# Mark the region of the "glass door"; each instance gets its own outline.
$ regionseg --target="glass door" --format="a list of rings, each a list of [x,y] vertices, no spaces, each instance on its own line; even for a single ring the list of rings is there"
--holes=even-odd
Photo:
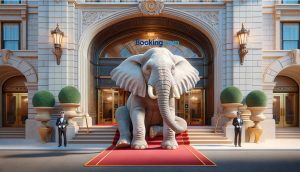
[[[297,126],[297,120],[298,115],[297,104],[298,101],[297,100],[298,95],[295,93],[274,93],[273,96],[273,115],[277,127],[293,127]]]
[[[25,127],[25,120],[27,119],[28,113],[28,94],[26,93],[5,93],[5,99],[4,104],[5,102],[4,121],[4,127]]]
[[[102,89],[98,90],[98,124],[116,124],[115,113],[118,107],[123,106],[125,105],[129,96],[129,92],[125,91],[121,89]]]
[[[205,121],[205,113],[204,90],[202,89],[192,89],[191,91],[181,96],[182,97],[178,100],[176,100],[176,115],[185,119],[189,126],[190,125],[204,125]]]

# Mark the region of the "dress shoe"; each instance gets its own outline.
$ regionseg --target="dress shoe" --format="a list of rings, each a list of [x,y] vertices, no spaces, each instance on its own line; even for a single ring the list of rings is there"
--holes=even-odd
[[[58,147],[61,147],[61,145],[58,145]]]

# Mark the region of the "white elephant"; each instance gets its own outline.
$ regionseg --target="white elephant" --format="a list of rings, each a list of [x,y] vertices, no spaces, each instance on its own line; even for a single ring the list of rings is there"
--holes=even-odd
[[[126,105],[117,109],[116,113],[116,117],[120,134],[120,137],[117,143],[117,147],[128,147],[130,146],[135,149],[144,149],[148,147],[147,143],[145,139],[146,131],[149,132],[149,127],[153,125],[163,125],[163,138],[162,147],[168,149],[176,149],[178,146],[175,136],[175,132],[180,133],[187,129],[187,124],[185,120],[175,115],[175,98],[179,99],[182,94],[195,87],[196,84],[199,80],[198,71],[184,58],[180,56],[174,55],[166,48],[152,48],[143,54],[135,55],[128,58],[122,62],[119,66],[112,70],[111,75],[116,84],[127,91],[131,92]]]

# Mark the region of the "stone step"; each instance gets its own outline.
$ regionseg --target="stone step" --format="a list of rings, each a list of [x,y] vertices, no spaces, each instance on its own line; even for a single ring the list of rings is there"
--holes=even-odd
[[[2,127],[4,128],[0,128],[0,138],[3,139],[7,138],[12,139],[10,138],[24,139],[25,137],[25,128],[14,128]]]
[[[77,140],[71,139],[73,140],[69,140],[68,143],[71,144],[112,144],[112,140],[111,139],[103,140]]]
[[[14,138],[20,138],[24,139],[26,137],[23,135],[0,135],[0,139]]]
[[[84,132],[80,131],[82,132],[79,131],[76,135],[115,135],[115,132],[92,132],[86,133],[88,132]]]
[[[190,140],[190,144],[232,144],[232,141],[228,139],[221,140],[217,139],[213,140],[214,139],[205,139],[201,140]]]

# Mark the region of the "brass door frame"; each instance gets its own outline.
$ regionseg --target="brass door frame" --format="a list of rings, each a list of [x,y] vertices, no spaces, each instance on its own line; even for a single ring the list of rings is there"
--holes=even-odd
[[[112,116],[111,117],[111,124],[117,123],[116,122],[115,113],[118,107],[125,105],[125,104],[127,101],[128,97],[126,98],[127,95],[124,90],[120,89],[109,88],[105,89],[98,89],[98,124],[109,124],[107,123],[109,122],[105,121],[103,112],[104,108],[104,99],[107,97],[103,96],[105,91],[109,96],[113,97],[112,98],[111,103]]]
[[[297,124],[297,93],[273,93],[273,96],[277,96],[280,97],[280,104],[279,102],[280,108],[280,119],[278,124],[276,124],[276,127],[282,128],[285,127],[295,127]],[[293,94],[294,102],[293,100],[294,106],[292,107],[296,108],[294,110],[294,120],[293,124],[287,124],[286,121],[285,115],[286,102],[286,98],[289,94]]]
[[[20,113],[22,106],[22,102],[21,104],[22,99],[20,99],[24,96],[26,96],[28,99],[28,93],[4,93],[5,100],[4,101],[4,108],[5,108],[4,112],[4,116],[3,123],[5,127],[15,127],[17,128],[21,127],[25,127],[25,126],[22,122],[22,114],[20,114]],[[15,109],[16,116],[16,120],[14,124],[7,124],[8,114],[8,107],[9,105],[8,100],[9,96],[15,96],[16,98],[16,111]],[[27,108],[27,113],[28,111],[28,106]],[[28,113],[27,114],[28,116]]]

